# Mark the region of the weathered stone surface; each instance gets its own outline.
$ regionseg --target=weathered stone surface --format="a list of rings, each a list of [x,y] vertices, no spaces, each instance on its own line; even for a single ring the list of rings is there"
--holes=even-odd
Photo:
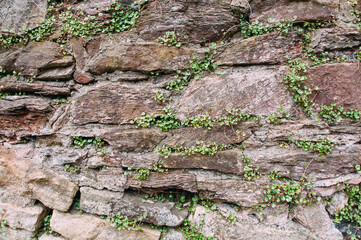
[[[283,19],[293,19],[294,16],[297,16],[298,21],[326,20],[330,20],[333,15],[334,17],[337,13],[339,5],[339,0],[313,0],[299,1],[277,0],[257,0],[250,3],[252,11],[250,18],[252,20],[257,20],[266,22],[269,17],[272,22],[277,22]]]
[[[35,75],[39,73],[39,69],[47,68],[47,65],[58,59],[62,58],[63,56],[60,52],[60,48],[58,43],[46,41],[44,42],[31,42],[23,49],[18,50],[6,56],[1,58],[0,65],[4,67],[8,71],[17,71],[24,75]]]
[[[224,151],[216,153],[215,156],[199,155],[193,155],[189,156],[178,153],[172,154],[167,158],[162,159],[165,168],[190,169],[197,168],[204,169],[215,170],[226,173],[243,174],[244,170],[243,171],[244,165],[241,157],[242,155],[241,151],[234,150],[227,150],[229,151]]]
[[[32,163],[30,159],[23,158],[5,147],[0,146],[0,183],[3,189],[38,200],[42,202],[45,206],[62,211],[67,211],[70,207],[73,201],[73,199],[78,189],[78,186],[70,182],[63,177],[49,170],[42,170],[36,165]]]
[[[141,180],[135,178],[136,174],[128,176],[127,182],[124,187],[125,189],[129,188],[134,189],[142,189],[143,191],[152,192],[156,191],[157,192],[163,191],[169,189],[180,189],[191,192],[197,192],[196,179],[194,175],[184,171],[180,171],[176,170],[177,171],[170,171],[167,173],[158,173],[154,172],[149,175],[149,180],[143,181],[139,181]]]
[[[0,28],[4,31],[22,32],[26,29],[35,27],[43,21],[45,20],[46,12],[47,7],[48,9],[48,2],[45,0],[23,1],[24,0],[7,0],[0,2]]]
[[[97,240],[104,240],[113,239],[126,240],[130,239],[145,240],[158,240],[160,236],[160,232],[158,230],[152,229],[146,226],[141,226],[141,231],[137,231],[119,230],[116,228],[111,226],[111,224],[105,220],[101,219],[97,217],[86,214],[76,214],[62,213],[54,210],[50,223],[52,230],[59,233],[66,238],[70,240],[88,240],[92,239]]]
[[[79,97],[77,102],[74,105],[74,123],[80,125],[90,123],[113,124],[121,124],[128,123],[135,118],[141,116],[142,112],[151,113],[160,113],[163,107],[156,102],[154,98],[156,91],[155,89],[139,88],[128,87],[120,84],[109,84],[104,86],[99,86],[86,92]]]
[[[7,139],[18,140],[22,137],[31,135],[38,131],[43,127],[47,120],[49,113],[52,109],[49,103],[49,101],[42,98],[30,97],[16,97],[12,99],[10,98],[1,100],[0,109],[0,134],[3,138]]]
[[[108,75],[107,78],[111,81],[115,82],[128,81],[141,81],[148,80],[150,76],[147,74],[145,74],[137,72],[125,71],[126,72],[120,71],[115,71],[115,72]]]
[[[83,170],[78,174],[68,174],[71,181],[79,186],[85,186],[90,187],[101,190],[106,189],[113,191],[117,191],[122,192],[124,191],[124,186],[127,181],[126,177],[123,173],[123,168],[113,168],[109,167],[98,170]]]
[[[65,67],[68,67],[74,64],[74,60],[73,56],[64,56],[63,58],[56,60],[53,61],[46,65],[47,70],[48,69],[53,68]]]
[[[302,53],[301,43],[302,39],[300,35],[293,31],[292,31],[286,36],[282,36],[279,32],[275,32],[260,36],[243,39],[241,38],[232,40],[231,42],[226,44],[219,49],[220,53],[217,61],[222,65],[238,65],[261,64],[276,64],[284,60],[284,56],[297,57],[301,55]]]
[[[82,187],[81,190],[80,208],[89,213],[101,215],[114,215],[119,214],[135,220],[140,216],[144,216],[146,212],[146,216],[142,221],[153,223],[159,226],[168,226],[175,227],[180,225],[188,215],[187,210],[178,210],[174,203],[169,201],[150,203],[142,201],[142,196],[134,193],[124,193],[107,191],[105,190],[101,191],[86,187]]]
[[[31,207],[21,207],[13,204],[0,202],[0,210],[2,219],[6,219],[6,225],[12,228],[21,229],[33,232],[35,231],[41,226],[43,218],[46,216],[47,212],[43,205],[39,204]]]
[[[295,219],[303,225],[308,228],[313,232],[317,234],[321,239],[329,240],[338,239],[343,239],[342,234],[335,228],[333,223],[325,209],[325,206],[322,204],[314,204],[314,205],[296,208],[292,217],[294,219]]]
[[[115,70],[128,71],[143,71],[147,72],[158,71],[165,71],[167,72],[176,70],[188,62],[189,58],[195,51],[184,48],[170,47],[152,42],[144,42],[140,43],[136,42],[132,39],[133,37],[126,33],[123,34],[117,34],[110,36],[104,37],[101,42],[100,47],[101,51],[93,56],[87,63],[90,72],[96,74],[100,74],[108,72],[114,72]]]
[[[69,87],[62,85],[58,85],[40,82],[36,82],[30,83],[22,81],[21,82],[17,81],[1,81],[0,84],[2,86],[4,86],[0,89],[5,92],[22,92],[31,93],[36,95],[55,96],[69,96],[71,91]],[[1,79],[4,80],[6,79]]]
[[[59,68],[55,68],[47,70],[42,73],[38,76],[37,75],[37,80],[67,80],[71,79],[74,71],[74,66],[69,66],[71,67]]]
[[[245,111],[251,110],[258,114],[268,114],[277,110],[282,105],[285,110],[290,110],[293,103],[289,94],[284,90],[284,86],[278,81],[283,78],[284,68],[274,67],[245,67],[243,68],[235,68],[227,70],[224,74],[214,74],[192,82],[180,99],[176,109],[176,113],[182,120],[191,116],[203,113],[200,109],[206,109],[211,116],[223,114],[226,114],[226,109],[239,108]]]
[[[0,228],[0,231],[5,233],[4,234],[3,236],[1,233],[0,238],[0,240],[15,240],[26,239],[30,239],[33,234],[33,233],[28,231],[22,230],[14,229],[7,227],[2,227],[4,228]]]
[[[336,103],[341,105],[347,108],[351,107],[354,109],[361,109],[361,97],[359,93],[359,87],[361,83],[361,69],[357,63],[337,63],[335,64],[325,64],[317,68],[312,68],[308,71],[306,84],[309,86],[311,85],[318,86],[320,90],[314,93],[315,96],[311,96],[317,104],[322,105],[329,105],[332,103]]]
[[[346,29],[348,30],[342,29],[326,28],[324,29],[318,29],[313,32],[310,45],[314,50],[316,52],[322,52],[335,50],[339,50],[347,48],[356,47],[360,45],[361,41],[361,37],[359,33],[356,29]]]
[[[143,13],[139,21],[140,22],[138,27],[142,38],[148,40],[155,40],[166,32],[169,31],[174,31],[178,33],[182,36],[186,35],[189,36],[190,41],[197,43],[207,41],[209,42],[216,41],[223,37],[223,33],[228,30],[237,30],[234,26],[238,24],[238,17],[240,13],[246,13],[250,10],[247,1],[233,1],[229,0],[215,1],[209,1],[205,2],[201,1],[195,1],[191,2],[183,0],[179,1],[166,1],[161,1],[150,3],[148,7]]]
[[[204,219],[204,225],[197,230],[207,237],[213,237],[217,240],[226,239],[241,239],[264,240],[264,239],[277,240],[281,239],[284,240],[292,239],[303,240],[320,239],[305,228],[293,222],[289,222],[282,227],[277,227],[267,226],[260,223],[255,219],[250,216],[242,216],[241,214],[234,211],[233,213],[236,219],[234,223],[229,223],[225,217],[229,215],[222,216],[216,211],[208,211],[202,206],[197,206],[196,209],[195,214],[190,216],[190,221],[194,222],[198,227]]]
[[[333,215],[340,212],[341,209],[345,207],[348,201],[346,194],[342,192],[339,192],[334,195],[331,200],[327,207],[327,211],[331,214],[329,215]]]
[[[57,237],[50,235],[45,234],[43,235],[38,239],[41,240],[65,240],[65,239],[61,237]]]
[[[213,128],[209,129],[205,127],[195,128],[184,128],[176,129],[172,131],[172,136],[167,138],[164,142],[165,145],[172,146],[178,145],[182,142],[182,146],[190,147],[196,145],[197,141],[209,142],[213,142],[218,145],[227,144],[235,144],[243,142],[246,139],[252,134],[251,129],[258,126],[258,124],[254,122],[245,122],[235,126],[230,127],[224,126],[220,126],[216,124]]]

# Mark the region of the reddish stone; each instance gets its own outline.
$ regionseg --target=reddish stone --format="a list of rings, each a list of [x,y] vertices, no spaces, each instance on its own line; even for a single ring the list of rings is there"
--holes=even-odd
[[[78,71],[75,71],[74,75],[76,82],[83,84],[87,84],[93,81],[93,78],[86,74],[84,74]]]

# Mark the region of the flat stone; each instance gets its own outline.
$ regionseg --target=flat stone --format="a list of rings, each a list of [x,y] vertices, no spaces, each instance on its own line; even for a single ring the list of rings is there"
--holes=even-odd
[[[43,218],[47,215],[47,211],[42,204],[38,204],[32,207],[22,207],[12,204],[8,203],[0,202],[0,210],[2,219],[6,219],[6,225],[12,228],[21,229],[33,232],[40,228]]]
[[[2,227],[4,228],[0,228],[0,231],[5,233],[4,234],[3,236],[1,233],[0,238],[0,240],[15,240],[26,239],[30,239],[31,237],[34,233],[32,232],[27,231],[18,229],[14,229],[7,227]]]
[[[352,107],[354,109],[361,109],[361,97],[359,93],[359,87],[361,83],[361,69],[357,63],[338,63],[334,64],[324,64],[317,68],[312,68],[308,70],[307,77],[306,85],[309,86],[313,85],[318,86],[320,91],[315,92],[311,96],[318,105],[330,105],[331,103],[335,103],[341,105],[346,108]]]
[[[258,20],[266,23],[269,18],[272,23],[281,21],[281,19],[290,19],[292,20],[294,16],[297,16],[297,21],[316,21],[314,20],[323,21],[330,20],[333,16],[337,15],[339,4],[339,0],[321,0],[299,1],[277,0],[257,0],[250,3],[252,11],[250,18],[252,20]]]
[[[226,215],[223,211],[223,216],[216,211],[208,211],[202,206],[197,206],[194,215],[191,215],[190,219],[197,227],[204,221],[201,227],[198,228],[198,232],[200,232],[206,237],[213,237],[216,239],[244,239],[261,240],[265,239],[276,240],[286,240],[290,239],[305,240],[317,240],[321,239],[317,237],[308,230],[300,225],[293,222],[289,222],[282,227],[268,226],[256,221],[250,216],[246,217],[242,216],[242,213],[233,212],[235,222],[233,223],[228,222],[226,218],[230,215]]]
[[[317,234],[321,239],[333,239],[338,239],[342,240],[343,238],[341,233],[335,227],[333,223],[325,209],[325,206],[322,204],[313,204],[315,205],[300,207],[296,207],[292,219],[296,220],[308,228],[313,232]]]
[[[152,42],[147,42],[139,43],[133,40],[129,33],[123,33],[103,37],[100,46],[101,51],[93,56],[90,60],[87,61],[87,67],[91,73],[99,75],[103,73],[112,72],[117,70],[124,71],[141,71],[145,72],[160,71],[167,72],[174,71],[181,68],[184,65],[188,63],[190,56],[195,52],[192,50],[184,48],[170,47]]]
[[[62,211],[67,211],[70,207],[73,201],[73,199],[78,189],[78,186],[72,183],[62,176],[57,174],[53,171],[40,169],[38,165],[34,164],[30,159],[20,156],[10,149],[4,147],[0,147],[0,180],[2,188],[14,193],[34,199],[38,200],[48,207]]]
[[[83,187],[79,190],[81,191],[80,207],[82,210],[92,214],[103,215],[114,215],[118,214],[129,217],[131,219],[136,220],[139,216],[143,216],[146,212],[146,216],[143,220],[143,222],[147,222],[155,224],[159,226],[168,226],[175,227],[181,225],[188,214],[187,210],[177,210],[175,203],[166,201],[164,202],[147,203],[142,201],[142,196],[137,194],[114,192],[103,190],[102,191],[93,189],[88,187]]]
[[[41,240],[65,240],[65,239],[61,237],[57,237],[50,235],[44,234],[38,239]]]
[[[244,165],[242,159],[242,152],[235,150],[228,150],[226,151],[216,152],[215,156],[201,155],[194,155],[188,156],[181,153],[173,153],[167,158],[162,159],[165,168],[187,169],[195,169],[193,168],[201,169],[205,169],[214,170],[226,173],[243,174],[244,170],[243,171]]]
[[[74,72],[74,66],[69,66],[71,67],[59,68],[55,68],[47,70],[42,73],[38,76],[35,78],[38,80],[69,80],[71,79]]]
[[[284,60],[285,55],[292,58],[300,57],[302,53],[302,38],[294,31],[290,31],[287,36],[283,36],[279,32],[275,32],[245,39],[241,38],[237,38],[222,46],[219,49],[220,54],[217,60],[220,65],[229,65],[227,66],[238,65],[263,64],[277,64]]]
[[[183,120],[192,116],[200,114],[204,114],[204,111],[199,109],[205,109],[211,117],[218,115],[226,115],[226,109],[238,108],[246,112],[251,110],[258,114],[267,115],[279,109],[281,104],[286,111],[290,111],[294,103],[288,92],[284,89],[284,85],[280,82],[286,69],[282,67],[240,67],[227,70],[223,73],[209,75],[191,82],[180,99],[175,111],[178,117]]]
[[[91,239],[104,240],[113,239],[126,240],[130,239],[149,240],[158,240],[160,236],[160,232],[159,231],[146,226],[141,226],[141,231],[130,230],[120,230],[116,228],[111,226],[110,222],[109,222],[98,217],[86,214],[77,214],[63,213],[58,211],[54,211],[50,222],[50,226],[53,231],[57,232],[67,239],[72,240],[78,240]]]
[[[117,84],[109,84],[107,85],[93,88],[81,95],[79,97],[74,105],[74,124],[81,125],[89,123],[114,124],[120,124],[129,123],[133,118],[140,117],[143,112],[148,113],[160,113],[163,107],[157,103],[154,99],[156,93],[156,89],[148,89],[143,87],[135,88]]]
[[[24,49],[20,49],[7,55],[0,60],[0,65],[4,67],[8,71],[17,71],[24,75],[28,76],[35,75],[39,74],[40,70],[45,68],[54,61],[59,59],[64,56],[60,53],[60,45],[54,42],[47,41],[42,42],[29,42]]]
[[[69,96],[71,91],[69,87],[65,86],[59,86],[42,82],[36,82],[30,83],[22,81],[21,82],[17,81],[1,81],[0,84],[2,86],[4,86],[0,89],[5,92],[22,92],[31,93],[36,95],[55,96]]]
[[[144,191],[152,193],[153,192],[160,192],[169,189],[179,189],[191,192],[197,192],[196,180],[195,175],[182,171],[177,170],[175,171],[170,171],[167,173],[160,173],[154,172],[149,175],[149,180],[142,181],[134,177],[138,175],[136,173],[132,175],[128,175],[127,183],[124,187],[125,189],[129,188],[134,189],[140,189]]]
[[[0,1],[0,27],[4,32],[4,30],[11,31],[18,33],[23,33],[27,29],[35,27],[41,24],[45,19],[46,15],[46,11],[48,7],[48,2],[45,0],[37,0],[28,2],[20,0],[10,0],[6,1]]]
[[[329,204],[328,203],[327,211],[332,215],[333,215],[340,212],[346,205],[348,203],[348,199],[346,194],[343,192],[338,192],[333,196]]]
[[[221,39],[224,36],[223,33],[229,30],[229,33],[235,32],[237,28],[233,27],[239,23],[238,18],[240,13],[247,14],[249,10],[249,6],[246,1],[233,1],[229,0],[201,2],[202,1],[195,1],[191,2],[182,0],[183,1],[173,1],[161,1],[149,4],[147,11],[143,12],[139,20],[139,29],[141,38],[148,40],[155,40],[164,35],[168,31],[174,31],[180,35],[181,41],[186,42],[198,43],[203,42],[214,42]],[[189,36],[187,40],[182,37],[186,35]],[[158,12],[160,8],[162,12]]]
[[[0,111],[0,137],[17,142],[22,137],[31,135],[42,129],[47,121],[51,107],[48,100],[42,98],[32,97],[26,97],[22,96],[13,100],[1,100]]]

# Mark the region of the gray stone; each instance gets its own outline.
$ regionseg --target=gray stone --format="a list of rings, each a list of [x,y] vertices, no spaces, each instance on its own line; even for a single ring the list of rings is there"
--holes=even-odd
[[[78,214],[62,213],[58,211],[54,211],[50,222],[50,226],[53,231],[57,232],[67,239],[72,240],[83,240],[87,239],[106,240],[112,239],[125,240],[133,239],[142,240],[158,240],[160,236],[160,232],[159,231],[146,226],[141,226],[141,231],[130,230],[120,230],[112,226],[109,222],[98,217],[86,214]]]
[[[55,68],[47,70],[43,72],[38,76],[35,78],[38,80],[67,80],[71,79],[74,72],[74,66],[69,66],[71,67],[59,68]],[[53,62],[49,64],[53,64],[55,62]]]
[[[327,210],[331,215],[337,214],[336,213],[340,212],[341,209],[345,207],[348,201],[346,194],[342,192],[337,192],[339,193],[334,194],[334,197],[333,195],[331,201],[328,205]]]
[[[226,115],[226,109],[239,108],[245,111],[251,110],[258,114],[262,114],[266,115],[279,109],[281,105],[287,112],[291,109],[293,102],[290,95],[284,90],[284,86],[278,81],[283,78],[283,74],[286,69],[282,67],[246,67],[242,68],[238,67],[221,72],[207,76],[201,78],[192,82],[186,90],[176,107],[176,113],[179,118],[183,120],[192,116],[205,113],[204,108],[212,118],[216,115]]]
[[[292,215],[292,219],[294,219],[315,233],[322,239],[329,240],[338,239],[342,240],[343,238],[341,233],[335,227],[333,223],[325,209],[325,205],[316,203],[316,204],[310,206],[306,206],[302,207],[300,206],[295,209]]]
[[[80,208],[89,213],[101,215],[114,215],[119,214],[135,220],[139,217],[146,215],[143,221],[153,223],[159,226],[168,226],[175,227],[180,225],[188,215],[187,210],[178,210],[174,203],[166,201],[164,202],[147,203],[142,201],[142,196],[137,194],[114,192],[104,190],[102,191],[86,187],[81,187],[81,193]]]
[[[7,0],[0,2],[0,28],[4,31],[10,31],[18,33],[22,33],[26,29],[32,28],[38,25],[44,21],[46,15],[46,11],[48,7],[48,2],[45,0],[23,1],[24,0]]]
[[[26,231],[24,230],[15,229],[7,227],[2,227],[4,228],[0,228],[0,232],[4,232],[4,234],[0,234],[0,240],[20,240],[30,239],[33,234],[33,232]]]
[[[47,215],[47,211],[42,204],[38,204],[34,206],[30,207],[23,207],[17,206],[13,204],[8,203],[0,202],[0,206],[1,218],[6,220],[6,225],[10,227],[10,228],[21,229],[31,232],[35,232],[36,230],[40,228],[43,218]]]

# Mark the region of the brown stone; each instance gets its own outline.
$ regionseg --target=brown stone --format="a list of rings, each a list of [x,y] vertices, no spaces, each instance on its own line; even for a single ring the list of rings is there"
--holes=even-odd
[[[71,79],[74,71],[74,66],[69,66],[71,67],[59,68],[55,68],[47,70],[43,72],[38,76],[35,78],[38,80],[67,80]]]
[[[147,192],[160,192],[169,189],[180,189],[191,192],[197,192],[196,179],[194,175],[183,171],[175,170],[177,171],[170,171],[167,173],[162,173],[154,172],[149,175],[148,180],[141,180],[138,178],[134,178],[137,176],[137,172],[131,175],[128,175],[127,183],[124,187],[125,189],[129,188],[134,189],[141,189]]]
[[[54,96],[69,96],[70,94],[70,88],[65,86],[57,86],[57,85],[40,82],[33,82],[33,83],[14,81],[1,81],[0,84],[2,86],[4,86],[0,89],[5,92],[23,92],[32,93],[37,95]]]
[[[234,150],[229,150],[227,151],[218,152],[215,156],[199,155],[194,155],[188,156],[181,154],[183,153],[178,153],[172,154],[167,158],[162,159],[165,168],[190,169],[197,168],[214,170],[226,173],[243,174],[244,170],[243,169],[243,162],[241,157],[242,155],[240,151]]]
[[[129,123],[133,119],[141,116],[142,112],[149,113],[160,113],[160,111],[163,107],[154,100],[156,90],[149,89],[141,87],[139,88],[133,88],[118,84],[108,84],[108,85],[92,89],[81,95],[75,104],[74,109],[74,123],[80,125],[90,123],[115,124],[120,124]]]
[[[74,74],[75,81],[82,84],[87,84],[93,81],[93,78],[87,74],[83,73],[80,71],[75,71]]]
[[[297,16],[297,21],[316,21],[314,20],[323,21],[329,20],[338,13],[339,1],[337,0],[315,0],[299,1],[277,0],[258,0],[250,2],[252,11],[250,18],[252,20],[258,20],[266,23],[269,17],[272,22],[278,22],[282,19],[290,19],[292,20],[294,16]]]
[[[211,117],[226,115],[226,109],[239,108],[246,112],[251,110],[258,114],[262,114],[266,115],[277,110],[282,106],[286,111],[290,111],[294,103],[291,97],[279,80],[283,78],[283,74],[286,69],[282,67],[240,67],[229,69],[224,72],[203,77],[192,82],[181,97],[175,111],[178,117],[183,120],[192,116],[203,114],[206,110]]]
[[[306,85],[309,86],[313,85],[319,87],[319,91],[314,91],[314,94],[311,96],[318,105],[330,105],[331,103],[335,103],[342,106],[346,108],[361,109],[361,96],[359,92],[359,87],[361,84],[361,69],[357,63],[338,63],[334,64],[324,64],[317,68],[312,68],[308,70]]]
[[[281,62],[287,56],[292,58],[301,56],[302,52],[302,37],[292,30],[287,36],[282,36],[279,32],[275,32],[259,36],[243,39],[241,38],[232,40],[231,42],[220,47],[218,51],[220,53],[216,60],[222,65],[239,65],[262,64],[276,64]]]
[[[55,210],[50,221],[50,226],[52,230],[60,234],[67,239],[72,240],[81,240],[88,239],[107,240],[111,239],[126,240],[130,239],[147,240],[158,240],[160,236],[160,232],[159,231],[146,226],[141,226],[141,231],[130,230],[120,230],[115,227],[111,226],[111,223],[105,220],[98,217],[87,214],[78,214],[62,213]]]

